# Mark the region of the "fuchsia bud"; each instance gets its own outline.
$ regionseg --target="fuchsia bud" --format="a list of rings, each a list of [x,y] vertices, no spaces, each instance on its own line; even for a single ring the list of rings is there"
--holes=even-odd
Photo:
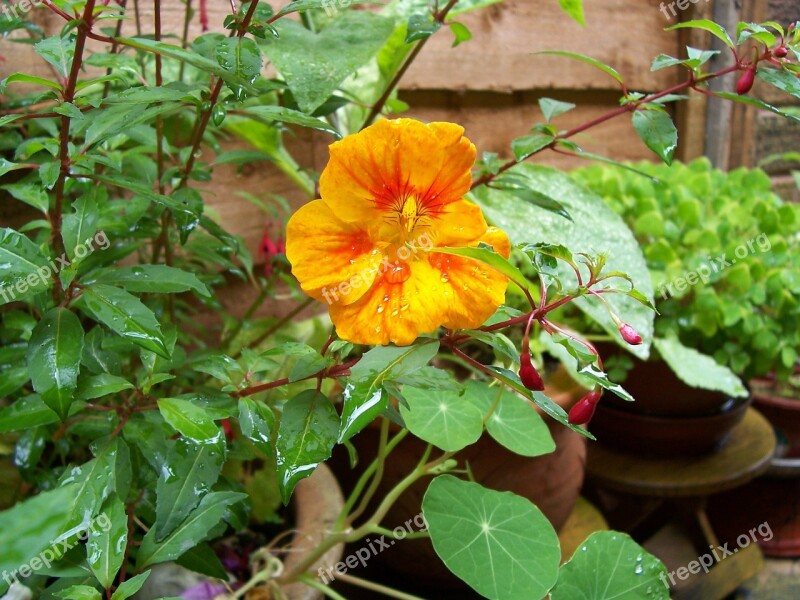
[[[777,48],[773,51],[774,56],[778,58],[785,58],[788,54],[788,50],[786,47],[782,46]]]
[[[568,415],[568,420],[570,424],[577,425],[587,424],[591,420],[598,402],[602,395],[602,391],[592,391],[587,394],[577,403],[573,406]]]
[[[271,238],[269,230],[264,233],[259,249],[260,253],[263,254],[265,260],[264,267],[265,276],[268,278],[272,275],[275,259],[280,256],[285,254],[285,242],[282,238],[278,238],[276,242]]]
[[[736,85],[736,91],[738,95],[746,95],[752,88],[754,84],[756,72],[756,67],[750,67],[742,73]]]
[[[521,381],[526,388],[535,391],[540,391],[544,390],[544,384],[540,375],[532,363],[530,353],[526,352],[520,356],[520,363],[519,376]]]
[[[620,332],[623,338],[628,344],[633,345],[640,345],[643,341],[641,336],[633,327],[626,323],[620,322],[618,326]]]

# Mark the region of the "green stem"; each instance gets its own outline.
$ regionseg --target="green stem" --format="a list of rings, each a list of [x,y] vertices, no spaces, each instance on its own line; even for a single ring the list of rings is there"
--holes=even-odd
[[[346,598],[313,577],[308,575],[303,575],[298,578],[299,581],[310,587],[319,591],[327,597],[333,600],[347,600]]]
[[[363,495],[357,509],[351,513],[347,519],[348,523],[353,523],[359,516],[365,512],[372,498],[377,490],[382,479],[387,455],[386,450],[388,440],[390,421],[385,416],[382,419],[378,450],[377,455],[377,466],[369,486]]]
[[[388,597],[395,598],[402,600],[426,600],[421,597],[405,593],[385,586],[343,573],[337,573],[336,577],[343,582],[375,592],[382,594]]]

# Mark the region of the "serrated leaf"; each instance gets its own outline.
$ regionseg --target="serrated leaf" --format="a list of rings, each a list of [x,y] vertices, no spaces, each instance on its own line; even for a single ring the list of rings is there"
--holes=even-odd
[[[637,133],[644,143],[667,164],[671,165],[678,141],[678,132],[670,116],[664,110],[636,110],[633,115],[633,125]]]
[[[109,523],[107,527],[91,530],[86,546],[87,552],[87,560],[93,573],[104,589],[110,588],[122,564],[127,545],[128,531],[128,518],[124,503],[116,496],[112,496],[105,504],[101,514],[105,515],[105,522]]]
[[[219,477],[224,459],[223,448],[215,444],[198,444],[185,440],[179,439],[170,447],[165,467],[161,469],[156,488],[156,522],[150,532],[157,542],[161,542],[175,530],[178,526],[208,493]]]
[[[228,492],[211,492],[203,495],[198,506],[168,535],[159,541],[156,540],[156,527],[151,528],[144,537],[137,556],[137,570],[141,571],[147,567],[152,565],[177,559],[188,550],[206,539],[209,534],[223,519],[231,505],[246,499],[247,495],[242,493]]]
[[[62,77],[66,78],[71,68],[75,47],[75,36],[63,37],[57,35],[42,40],[34,45],[35,51],[51,65]]]
[[[307,390],[290,399],[284,407],[276,443],[277,457],[278,482],[283,502],[287,505],[297,482],[311,475],[319,463],[328,459],[337,440],[339,428],[339,416],[328,398],[314,390]]]
[[[84,340],[84,332],[78,317],[67,308],[55,308],[45,314],[32,333],[27,354],[27,360],[33,387],[43,400],[63,421],[67,418],[77,385],[77,380],[80,369],[80,361]]]
[[[477,592],[490,600],[527,600],[544,597],[557,580],[560,549],[557,534],[541,511],[528,500],[509,492],[499,492],[487,489],[476,483],[462,481],[450,475],[442,475],[432,481],[423,499],[422,508],[435,551],[449,569]]]
[[[119,288],[102,284],[86,286],[77,302],[78,306],[93,318],[124,338],[166,359],[170,357],[160,326],[153,312],[142,303],[138,298]]]

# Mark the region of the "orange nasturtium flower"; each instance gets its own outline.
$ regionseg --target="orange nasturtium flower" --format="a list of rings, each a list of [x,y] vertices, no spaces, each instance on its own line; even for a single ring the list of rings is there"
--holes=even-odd
[[[503,231],[488,226],[479,207],[463,198],[471,186],[471,170],[477,153],[473,144],[463,136],[463,127],[448,123],[425,124],[411,119],[383,120],[330,146],[330,161],[320,177],[320,200],[311,201],[295,213],[287,224],[286,255],[302,288],[315,299],[328,303],[331,317],[340,338],[359,344],[411,344],[420,334],[433,332],[441,325],[454,329],[479,327],[503,301],[508,279],[490,267],[472,259],[436,252],[436,247],[466,247],[485,242],[506,258],[510,251],[509,239]]]

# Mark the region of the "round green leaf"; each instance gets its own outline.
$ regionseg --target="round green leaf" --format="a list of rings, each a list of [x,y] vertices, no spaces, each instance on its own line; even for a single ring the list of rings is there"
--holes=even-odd
[[[497,403],[486,423],[487,432],[502,446],[519,455],[533,457],[549,453],[555,451],[555,443],[545,422],[528,401],[505,388],[493,388],[482,382],[471,381],[467,384],[465,398],[479,408],[483,415],[487,414],[497,399]],[[499,392],[500,398],[496,399]]]
[[[416,436],[446,451],[457,451],[477,441],[483,430],[483,414],[477,406],[469,402],[456,390],[427,390],[405,386],[402,393],[408,404],[408,407],[401,405],[400,410],[407,427]]]
[[[660,600],[669,599],[669,590],[666,580],[667,573],[662,563],[655,557],[647,552],[626,534],[610,531],[602,531],[591,534],[575,552],[572,558],[561,567],[558,583],[551,593],[552,600],[613,600]]]
[[[442,475],[433,480],[424,497],[422,507],[435,551],[450,570],[483,596],[493,600],[527,600],[544,597],[556,582],[560,557],[559,540],[551,524],[538,508],[526,499],[512,493],[489,490],[475,483],[462,481],[450,475]]]

